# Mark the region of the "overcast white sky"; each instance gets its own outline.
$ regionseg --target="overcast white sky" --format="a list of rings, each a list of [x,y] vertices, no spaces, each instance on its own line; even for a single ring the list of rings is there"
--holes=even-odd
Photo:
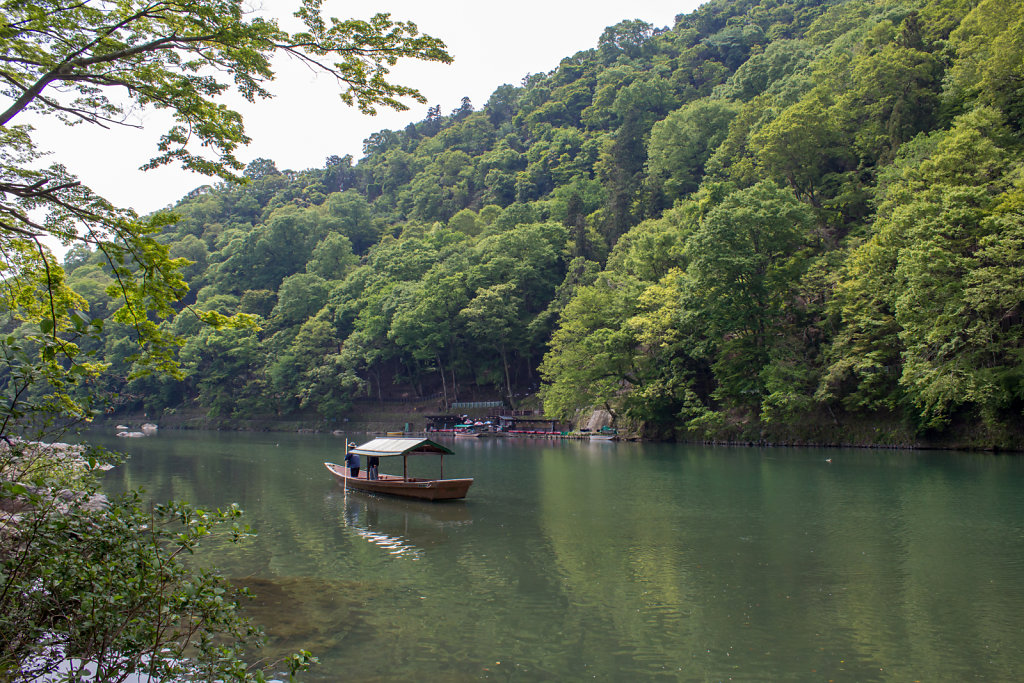
[[[276,98],[241,107],[252,143],[237,154],[244,162],[259,157],[272,158],[280,169],[320,168],[329,154],[362,156],[362,141],[377,130],[402,128],[425,117],[427,105],[439,104],[447,114],[467,95],[477,109],[483,106],[495,88],[504,83],[518,84],[526,74],[551,71],[565,57],[595,46],[604,28],[625,19],[641,19],[659,27],[671,26],[677,14],[689,13],[700,4],[700,0],[574,0],[522,0],[511,2],[480,0],[381,0],[365,3],[324,0],[324,15],[342,18],[367,18],[376,12],[390,12],[394,19],[414,21],[422,32],[444,40],[455,61],[449,65],[409,61],[394,67],[394,81],[419,88],[429,100],[426,106],[410,101],[410,110],[401,113],[382,109],[376,117],[367,117],[341,103],[335,86],[328,78],[314,78],[305,68],[286,61],[278,62],[278,77],[270,87]],[[109,131],[80,125],[69,129],[39,123],[37,141],[92,188],[115,203],[145,213],[170,205],[193,188],[212,181],[174,168],[141,173],[138,168],[154,155],[156,140],[166,128],[156,114],[143,116],[144,130]],[[299,0],[253,0],[288,28]]]

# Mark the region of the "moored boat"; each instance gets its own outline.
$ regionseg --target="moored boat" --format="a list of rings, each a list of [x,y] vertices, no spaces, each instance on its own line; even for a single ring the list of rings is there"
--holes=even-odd
[[[611,441],[617,439],[617,429],[606,426],[603,427],[597,432],[590,433],[589,438],[593,441]]]
[[[357,477],[351,477],[350,468],[333,463],[325,462],[325,466],[343,486],[366,491],[427,500],[448,500],[464,498],[473,482],[473,478],[443,479],[443,455],[454,453],[449,449],[428,439],[408,438],[378,438],[350,450],[364,458],[403,456],[403,475],[379,474],[376,479],[370,479],[367,470],[360,470]],[[408,476],[408,459],[409,455],[438,455],[441,459],[441,475],[436,479]]]
[[[454,436],[459,437],[470,437],[477,438],[485,436],[489,433],[484,428],[484,423],[468,423],[466,424],[459,424],[455,425]]]

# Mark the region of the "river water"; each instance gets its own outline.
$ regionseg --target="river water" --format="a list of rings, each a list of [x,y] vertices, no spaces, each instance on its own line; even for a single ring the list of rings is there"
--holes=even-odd
[[[200,549],[198,560],[216,562],[234,582],[257,593],[247,610],[269,633],[268,657],[308,648],[321,662],[303,681],[727,681],[1024,681],[1024,457],[981,454],[893,451],[737,448],[509,439],[464,439],[444,442],[458,452],[444,459],[445,476],[476,478],[467,500],[433,504],[343,491],[321,464],[341,460],[342,438],[312,435],[163,432],[152,438],[112,442],[133,457],[107,475],[104,486],[112,493],[141,486],[157,502],[175,498],[211,508],[238,502],[258,536],[237,546],[213,542]]]

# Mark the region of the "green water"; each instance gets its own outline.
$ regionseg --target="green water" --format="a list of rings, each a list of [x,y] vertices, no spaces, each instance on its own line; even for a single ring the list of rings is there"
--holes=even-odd
[[[447,442],[458,451],[444,460],[445,475],[477,479],[465,501],[431,504],[342,491],[321,464],[340,460],[341,439],[325,436],[162,432],[154,438],[116,442],[134,456],[105,479],[110,492],[141,486],[157,501],[173,497],[208,507],[239,503],[259,535],[238,547],[211,544],[200,553],[260,596],[248,610],[269,631],[269,656],[309,648],[322,662],[303,681],[516,681],[1016,681],[1024,678],[1024,458],[987,455],[885,451],[722,448],[640,444],[470,439]]]

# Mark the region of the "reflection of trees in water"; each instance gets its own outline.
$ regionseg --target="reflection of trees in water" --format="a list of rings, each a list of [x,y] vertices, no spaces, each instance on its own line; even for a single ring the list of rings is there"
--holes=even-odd
[[[617,650],[593,649],[589,654],[596,670],[609,670],[628,658],[634,666],[667,666],[711,678],[738,667],[752,675],[778,670],[780,662],[804,662],[827,678],[842,659],[847,676],[860,680],[951,679],[987,672],[996,680],[1014,678],[1015,656],[979,659],[975,654],[1006,638],[1007,625],[1019,624],[1022,597],[994,587],[1015,584],[1013,563],[1020,551],[999,542],[1008,510],[1019,509],[1019,491],[991,479],[964,477],[960,471],[944,472],[927,455],[837,451],[693,449],[662,460],[625,459],[613,467],[580,470],[567,458],[542,459],[541,517],[571,609],[566,612],[566,631],[583,630],[589,624],[605,624],[615,635]],[[966,456],[959,455],[954,470],[964,467]],[[965,501],[969,514],[950,501]]]
[[[247,588],[255,597],[241,603],[246,616],[264,627],[268,636],[266,646],[258,655],[274,659],[299,649],[305,649],[314,653],[337,649],[340,641],[346,648],[368,638],[373,631],[368,618],[375,593],[380,589],[363,577],[354,577],[350,580],[321,580],[302,577],[277,579],[237,579],[232,582],[238,589]]]

